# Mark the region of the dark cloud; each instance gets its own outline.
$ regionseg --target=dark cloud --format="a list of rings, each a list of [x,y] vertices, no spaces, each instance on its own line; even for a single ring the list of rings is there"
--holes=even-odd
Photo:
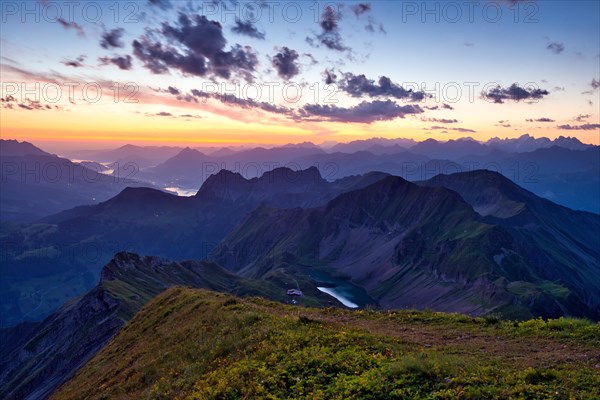
[[[168,117],[172,116],[172,114],[168,112],[166,112],[162,111],[164,112],[159,112],[153,115],[155,116]]]
[[[122,40],[122,37],[125,32],[123,28],[117,28],[109,31],[105,31],[102,35],[100,44],[103,48],[107,49],[114,48],[121,48],[125,46]]]
[[[153,6],[156,6],[163,10],[167,10],[172,8],[172,5],[170,0],[148,0],[148,3]]]
[[[563,44],[561,43],[556,42],[552,42],[546,46],[546,48],[555,54],[559,54],[563,52],[565,48]]]
[[[526,119],[527,122],[555,122],[555,120],[545,117],[541,117],[543,118],[533,119]]]
[[[67,66],[78,68],[79,67],[83,67],[85,66],[83,62],[85,61],[86,57],[85,55],[80,55],[80,56],[73,60],[66,59],[60,62],[63,64]]]
[[[252,22],[248,21],[243,21],[237,18],[236,24],[232,29],[232,31],[238,34],[243,35],[254,38],[264,40],[265,38],[265,32],[261,32],[254,26]]]
[[[73,21],[69,22],[61,18],[58,18],[57,22],[66,29],[74,29],[77,33],[78,35],[82,37],[86,36],[85,33],[84,29],[77,23]]]
[[[373,80],[369,79],[363,74],[359,75],[355,75],[351,73],[345,73],[342,80],[339,83],[339,87],[348,94],[353,97],[361,97],[365,96],[374,97],[384,96],[391,97],[398,99],[409,99],[412,101],[420,101],[427,97],[423,91],[415,92],[411,89],[407,90],[397,84],[392,82],[390,78],[383,76],[380,77],[377,83]]]
[[[296,119],[315,121],[326,121],[350,123],[364,123],[369,124],[378,121],[385,121],[403,117],[408,114],[416,114],[424,112],[418,105],[410,105],[400,106],[391,100],[381,101],[377,100],[372,102],[368,102],[364,101],[355,106],[346,108],[333,105],[307,104],[297,112]]]
[[[278,53],[273,56],[271,60],[272,61],[272,65],[276,70],[280,77],[287,80],[299,74],[299,67],[297,61],[299,54],[295,51],[285,46],[280,49]]]
[[[451,105],[444,103],[443,102],[442,107],[443,109],[454,110],[454,106],[453,108]]]
[[[326,70],[321,74],[323,75],[325,84],[330,85],[335,83],[337,79],[337,75],[335,74],[333,70],[328,69],[324,69]]]
[[[178,70],[185,75],[204,76],[208,74],[227,79],[234,75],[240,76],[248,81],[252,81],[252,75],[258,63],[256,55],[249,46],[243,47],[237,44],[231,47],[229,51],[225,51],[226,42],[220,22],[210,21],[205,16],[195,15],[191,18],[184,14],[180,14],[176,24],[163,23],[161,33],[169,44],[165,44],[151,40],[149,35],[145,35],[133,42],[134,55],[142,61],[147,69],[156,74],[168,73],[171,68]]]
[[[132,58],[129,54],[124,56],[106,57],[99,57],[99,61],[101,65],[108,65],[112,64],[116,66],[122,70],[130,70],[132,67]]]
[[[180,90],[172,86],[169,86],[167,89],[168,92],[173,95],[180,95]]]
[[[568,124],[564,125],[560,125],[556,127],[559,129],[564,130],[593,130],[600,129],[600,124],[591,124],[573,125]]]
[[[371,12],[372,8],[370,3],[359,3],[352,6],[351,9],[357,17],[365,13],[367,13]]]
[[[596,78],[593,78],[591,83],[591,87],[594,89],[600,88],[600,81],[595,79]]]
[[[516,83],[507,88],[503,88],[498,86],[489,90],[488,92],[483,94],[483,97],[487,99],[493,100],[494,103],[501,104],[505,102],[505,100],[513,100],[517,102],[524,100],[534,100],[541,99],[550,93],[546,90],[536,88],[528,89],[520,87]]]
[[[589,114],[580,114],[573,119],[578,122],[582,122],[582,121],[586,120],[592,116]]]

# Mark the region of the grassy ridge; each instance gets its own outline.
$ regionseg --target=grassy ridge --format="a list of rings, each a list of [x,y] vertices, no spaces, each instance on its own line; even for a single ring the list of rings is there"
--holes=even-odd
[[[176,287],[164,292],[144,307],[107,346],[54,395],[52,399],[151,399],[241,399],[245,398],[350,399],[447,399],[464,398],[588,399],[600,397],[600,325],[577,319],[535,320],[517,323],[498,320],[492,317],[475,319],[457,314],[409,311],[385,312],[363,310],[317,309],[294,307],[255,298],[241,299],[208,291]]]

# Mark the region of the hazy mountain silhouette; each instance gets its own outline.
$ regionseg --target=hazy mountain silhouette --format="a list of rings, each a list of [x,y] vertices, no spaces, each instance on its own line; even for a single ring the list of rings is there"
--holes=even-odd
[[[58,307],[68,298],[85,291],[95,283],[101,267],[117,252],[125,250],[177,259],[202,259],[248,213],[262,203],[278,207],[313,207],[321,205],[343,192],[366,186],[386,176],[378,173],[346,178],[336,182],[328,182],[322,179],[316,168],[300,171],[280,168],[264,174],[259,178],[249,180],[225,170],[213,175],[193,197],[180,197],[150,188],[128,188],[109,200],[96,205],[77,207],[46,218],[36,223],[4,232],[2,238],[5,248],[5,256],[0,262],[0,272],[11,279],[0,282],[6,300],[1,305],[2,324],[6,326],[25,320],[39,319]],[[51,291],[44,288],[35,289],[35,283],[40,279],[52,280]],[[32,299],[25,303],[18,301],[23,294]]]

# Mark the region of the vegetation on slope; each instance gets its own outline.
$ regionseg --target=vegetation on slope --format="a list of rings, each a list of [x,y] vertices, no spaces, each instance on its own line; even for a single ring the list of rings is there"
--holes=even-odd
[[[208,291],[176,287],[168,290],[147,304],[77,375],[54,394],[53,399],[112,399],[116,398],[189,399],[295,398],[300,399],[410,399],[477,398],[584,399],[600,397],[600,325],[577,319],[533,320],[520,323],[425,311],[351,311],[339,309],[312,309],[289,306],[257,298],[241,299]]]

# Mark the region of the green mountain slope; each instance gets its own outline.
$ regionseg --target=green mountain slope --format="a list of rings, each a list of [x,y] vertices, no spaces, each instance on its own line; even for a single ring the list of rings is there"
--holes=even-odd
[[[388,177],[365,188],[340,195],[321,208],[284,210],[263,206],[246,217],[211,254],[211,258],[223,266],[253,278],[265,277],[275,268],[285,268],[309,275],[315,272],[342,274],[352,283],[364,289],[385,308],[429,308],[480,315],[493,311],[515,318],[529,318],[533,316],[557,317],[563,315],[576,315],[600,319],[600,290],[596,290],[600,280],[599,247],[592,244],[599,239],[600,219],[596,214],[572,211],[536,197],[497,174],[493,177],[504,185],[528,195],[523,197],[493,199],[492,203],[483,206],[504,218],[480,215],[456,192],[440,185],[436,187],[418,186],[398,177]],[[489,176],[484,173],[474,179],[475,188],[484,185]],[[473,200],[476,211],[482,205]],[[483,201],[490,196],[482,192]]]
[[[600,340],[600,325],[578,320],[534,320],[517,324],[451,314],[408,311],[391,312],[327,310],[292,307],[256,298],[243,300],[230,296],[201,290],[171,288],[149,303],[120,331],[118,335],[66,384],[53,395],[51,399],[259,399],[293,398],[302,399],[420,399],[426,398],[499,399],[517,398],[554,399],[587,399],[600,397],[600,376],[597,369]]]
[[[193,261],[174,262],[156,257],[143,257],[130,253],[119,253],[103,268],[99,284],[84,296],[67,304],[34,327],[27,325],[1,331],[3,356],[0,362],[0,399],[44,399],[107,343],[112,336],[151,299],[170,286],[183,285],[246,296],[260,296],[287,302],[286,289],[296,287],[293,281],[287,280],[288,286],[281,282],[282,287],[266,281],[261,282],[241,278],[213,263]],[[296,299],[300,304],[317,306],[332,304],[331,299],[314,288],[306,287],[305,297]]]

